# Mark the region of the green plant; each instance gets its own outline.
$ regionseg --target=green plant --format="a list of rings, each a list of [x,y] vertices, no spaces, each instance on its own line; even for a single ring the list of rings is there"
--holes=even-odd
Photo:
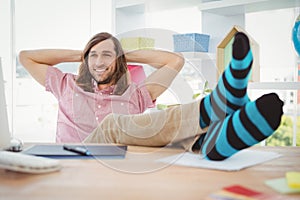
[[[211,90],[208,86],[208,81],[205,81],[202,91],[199,93],[194,94],[192,98],[195,99],[201,95],[204,96],[212,92],[212,88]]]
[[[205,81],[202,91],[199,93],[194,94],[192,97],[194,99],[195,99],[201,95],[204,96],[212,92],[212,88],[211,90],[208,86],[208,81]],[[175,106],[180,104],[157,104],[156,107],[159,110],[164,110],[170,107]]]
[[[273,135],[266,139],[266,145],[271,146],[292,146],[293,136],[293,121],[290,116],[283,115],[282,118],[280,126],[278,128]],[[300,146],[300,129],[299,131],[300,125],[300,121],[299,123],[300,118],[298,116],[297,123],[298,130],[297,135],[297,140],[296,145],[299,146]]]
[[[180,104],[157,104],[156,108],[159,110],[164,110],[170,107],[175,106]]]

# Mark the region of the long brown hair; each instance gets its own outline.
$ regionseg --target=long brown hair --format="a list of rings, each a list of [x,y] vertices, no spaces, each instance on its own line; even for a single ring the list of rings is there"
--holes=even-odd
[[[85,91],[90,92],[94,92],[93,86],[93,79],[90,72],[89,73],[88,60],[88,55],[92,47],[105,40],[110,39],[113,41],[114,45],[114,49],[116,53],[116,70],[113,75],[112,80],[113,82],[116,86],[114,90],[113,94],[120,95],[124,93],[127,88],[129,84],[129,74],[128,72],[126,59],[124,53],[124,52],[118,39],[111,35],[111,34],[104,32],[96,34],[92,37],[85,47],[83,51],[82,60],[82,62],[79,68],[79,72],[78,76],[76,80],[77,85],[80,87]]]

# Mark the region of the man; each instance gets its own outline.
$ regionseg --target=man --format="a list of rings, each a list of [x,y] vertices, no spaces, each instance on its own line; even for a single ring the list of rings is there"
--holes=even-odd
[[[281,119],[283,103],[275,93],[264,95],[255,101],[250,101],[247,94],[247,85],[253,59],[248,38],[244,33],[237,33],[233,44],[232,59],[229,65],[221,77],[215,90],[209,95],[198,101],[170,108],[164,111],[147,114],[137,114],[143,112],[169,85],[183,66],[183,60],[180,55],[169,52],[145,50],[131,52],[124,55],[118,41],[107,33],[101,33],[92,38],[83,52],[83,58],[78,77],[68,74],[64,74],[51,66],[61,62],[80,61],[81,53],[77,51],[63,50],[52,50],[22,51],[20,55],[20,61],[37,81],[43,85],[59,99],[60,111],[58,125],[58,142],[75,142],[82,141],[90,143],[121,143],[131,145],[158,146],[164,146],[171,143],[178,143],[188,150],[201,150],[205,158],[213,160],[224,160],[240,150],[251,146],[270,136],[278,127]],[[149,64],[159,69],[148,77],[144,84],[137,86],[128,82],[126,64],[120,65],[124,60]],[[96,116],[96,121],[92,120]]]
[[[171,83],[184,64],[184,60],[180,54],[170,52],[154,50],[140,50],[129,52],[125,55],[118,40],[109,33],[100,33],[92,37],[83,51],[74,50],[52,49],[21,51],[19,57],[20,61],[36,81],[45,86],[46,90],[52,92],[59,102],[59,109],[57,125],[57,142],[81,142],[93,131],[106,115],[115,112],[125,114],[131,114],[142,113],[149,107],[153,105],[153,101],[168,88]],[[137,85],[131,83],[128,77],[127,62],[135,62],[148,64],[158,69],[157,71],[147,78],[143,84]],[[63,73],[53,66],[63,62],[82,62],[79,68],[79,76],[67,73]]]

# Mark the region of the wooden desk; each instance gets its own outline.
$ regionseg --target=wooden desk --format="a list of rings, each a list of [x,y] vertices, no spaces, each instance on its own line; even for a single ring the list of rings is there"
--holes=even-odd
[[[240,184],[249,188],[272,194],[279,194],[265,185],[264,181],[270,179],[284,177],[287,171],[300,171],[300,147],[255,147],[255,149],[278,152],[284,156],[237,172],[228,172],[170,165],[155,162],[156,159],[182,152],[178,149],[166,148],[161,149],[157,148],[129,147],[126,158],[122,160],[61,160],[64,168],[59,172],[41,175],[32,175],[13,172],[0,169],[0,200],[24,200],[61,199],[66,200],[70,199],[74,200],[79,199],[90,200],[95,199],[99,200],[116,199],[171,199],[190,200],[194,199],[201,200],[223,187],[235,184]],[[300,199],[300,194],[295,195],[283,195],[283,199]]]

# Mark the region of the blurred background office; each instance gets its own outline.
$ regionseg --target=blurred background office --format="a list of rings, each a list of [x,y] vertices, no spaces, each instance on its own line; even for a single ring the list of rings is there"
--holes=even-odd
[[[213,67],[215,67],[217,46],[222,39],[230,30],[233,25],[238,25],[244,28],[256,41],[259,45],[260,53],[260,82],[250,84],[250,96],[254,98],[263,93],[274,91],[278,93],[285,102],[283,123],[275,136],[263,144],[274,145],[300,146],[300,126],[299,109],[300,101],[299,94],[298,71],[299,59],[291,41],[291,33],[296,19],[300,12],[300,1],[280,0],[269,1],[257,0],[252,2],[223,0],[219,1],[207,0],[169,0],[165,1],[153,0],[0,0],[0,22],[1,26],[0,37],[0,55],[4,72],[5,86],[5,92],[8,104],[8,111],[10,122],[10,129],[14,136],[28,142],[55,142],[57,107],[56,99],[41,86],[32,79],[19,63],[17,57],[19,52],[23,49],[52,48],[63,48],[82,49],[91,36],[98,32],[106,31],[118,36],[137,30],[148,36],[159,30],[165,34],[162,40],[156,40],[155,46],[173,51],[172,34],[177,33],[204,33],[210,35],[210,45],[207,54]],[[197,58],[188,57],[186,64],[180,75],[193,92],[200,92],[207,78],[211,88],[216,81],[204,73],[211,69],[197,68]],[[78,62],[58,65],[62,70],[77,73]],[[175,103],[176,99],[172,102],[165,102],[172,93],[167,92],[162,98],[158,99],[158,103]],[[146,72],[150,73],[151,69],[146,68]]]

